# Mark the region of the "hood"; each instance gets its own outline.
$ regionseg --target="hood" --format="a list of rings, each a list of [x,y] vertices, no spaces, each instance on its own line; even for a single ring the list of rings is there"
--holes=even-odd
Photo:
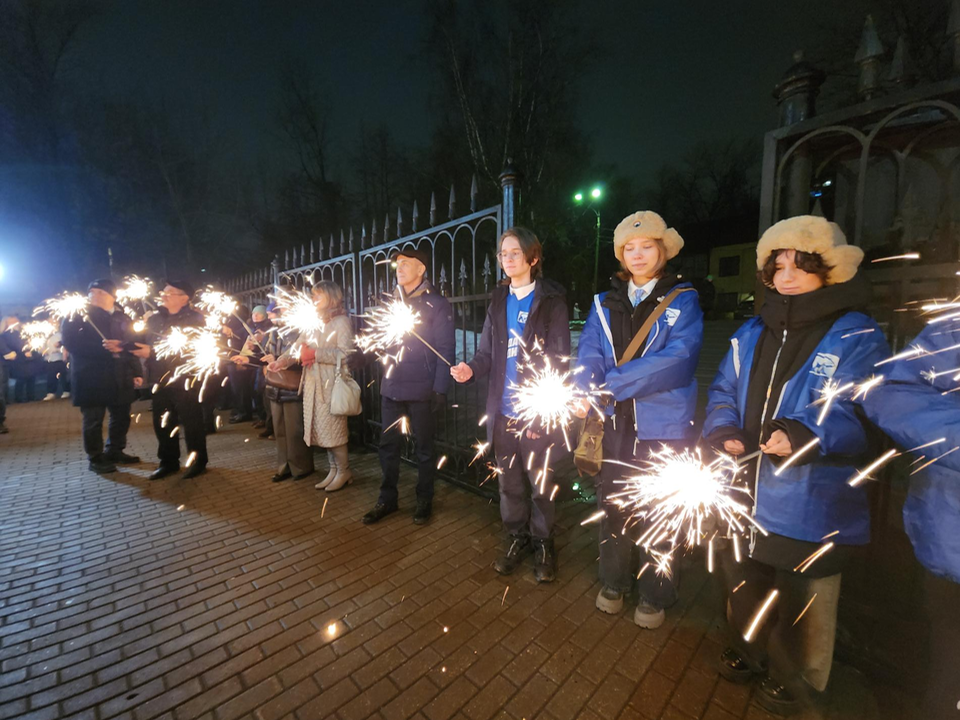
[[[852,311],[863,310],[868,306],[872,296],[872,288],[869,283],[863,276],[858,275],[846,282],[825,286],[817,290],[800,295],[790,296],[782,295],[771,289],[767,290],[760,315],[767,327],[776,330],[801,328],[824,320],[831,319]]]

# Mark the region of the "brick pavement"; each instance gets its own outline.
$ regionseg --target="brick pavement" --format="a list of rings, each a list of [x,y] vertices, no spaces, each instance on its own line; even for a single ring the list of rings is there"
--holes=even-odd
[[[528,565],[508,580],[493,573],[499,520],[496,506],[444,483],[439,484],[433,522],[421,529],[411,524],[413,473],[404,468],[404,510],[372,528],[358,522],[375,497],[378,474],[375,454],[356,455],[357,482],[327,497],[308,482],[271,484],[274,445],[256,438],[249,425],[231,427],[210,438],[211,472],[195,481],[146,482],[152,463],[131,467],[106,478],[88,472],[81,452],[79,411],[61,401],[12,406],[8,422],[13,431],[0,442],[0,718],[282,719],[522,718],[767,719],[745,689],[719,680],[713,666],[722,642],[717,592],[699,560],[686,561],[680,602],[659,631],[640,631],[631,621],[632,608],[617,618],[596,612],[596,528],[579,524],[591,507],[571,503],[560,512],[558,535],[561,563],[558,582],[538,587]],[[129,451],[153,459],[154,443],[145,406],[131,431]],[[862,717],[879,717],[853,684],[850,694]]]

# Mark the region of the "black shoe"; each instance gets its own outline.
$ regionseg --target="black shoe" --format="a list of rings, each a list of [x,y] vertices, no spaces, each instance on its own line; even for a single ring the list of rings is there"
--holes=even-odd
[[[419,525],[425,525],[429,520],[432,514],[432,501],[424,500],[418,500],[413,519],[414,524]]]
[[[194,463],[181,475],[182,479],[191,479],[200,476],[206,472],[206,463]]]
[[[212,425],[210,426],[205,427],[205,435],[207,435],[216,434],[217,430],[216,425]]]
[[[233,415],[228,421],[229,424],[234,424],[251,421],[251,416],[243,415]]]
[[[265,430],[258,434],[258,438],[263,439],[273,439],[274,436],[272,432],[268,430]]]
[[[2,423],[0,423],[0,434],[7,434],[9,433],[9,429]]]
[[[731,682],[737,684],[748,684],[753,678],[758,673],[751,668],[743,657],[732,648],[726,648],[719,658],[718,667],[719,672],[722,677]]]
[[[293,477],[292,473],[288,470],[280,473],[275,474],[271,479],[271,482],[278,483]]]
[[[265,427],[265,422],[261,420],[258,419],[253,421],[252,426],[255,429],[261,429]]]
[[[377,503],[374,508],[363,516],[362,521],[363,524],[373,524],[378,522],[385,517],[390,514],[397,511],[398,507],[394,506],[390,507],[381,503]]]
[[[496,572],[502,575],[508,575],[512,574],[522,561],[523,557],[531,550],[531,542],[529,536],[510,536],[508,539],[509,544],[505,548],[504,552],[494,563],[494,568]]]
[[[169,476],[179,471],[179,465],[169,465],[161,463],[154,472],[149,475],[148,479],[152,481],[156,480],[160,480]]]
[[[772,714],[784,717],[791,715],[799,709],[800,703],[789,691],[774,680],[770,676],[766,676],[761,683],[756,698],[759,705]]]
[[[139,457],[127,454],[122,451],[105,454],[106,458],[110,461],[116,464],[134,464],[142,462]]]
[[[89,461],[89,469],[96,473],[101,474],[112,473],[117,471],[117,468],[115,464],[105,456],[101,455],[94,458]]]
[[[556,576],[556,571],[557,559],[553,538],[545,539],[533,538],[534,556],[534,572],[535,578],[538,583],[543,583],[552,582]]]

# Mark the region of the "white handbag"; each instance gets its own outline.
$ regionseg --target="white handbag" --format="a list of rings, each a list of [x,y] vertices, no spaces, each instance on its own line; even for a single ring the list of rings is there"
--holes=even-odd
[[[348,370],[341,368],[341,359],[338,358],[333,389],[331,395],[331,414],[337,416],[355,416],[360,414],[362,410],[361,395],[361,390],[358,383],[354,380]]]

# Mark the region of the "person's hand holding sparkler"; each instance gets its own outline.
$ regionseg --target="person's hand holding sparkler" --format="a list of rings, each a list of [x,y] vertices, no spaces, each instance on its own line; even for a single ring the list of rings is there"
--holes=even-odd
[[[778,429],[774,431],[766,443],[761,443],[760,448],[765,454],[783,457],[789,456],[794,452],[788,435],[783,431]]]
[[[109,352],[115,354],[121,353],[123,349],[123,341],[118,339],[106,339],[102,341],[102,346]]]
[[[457,365],[450,368],[450,373],[456,382],[461,383],[461,384],[469,381],[474,375],[473,369],[466,362],[462,362]]]
[[[136,349],[130,352],[135,356],[144,359],[149,359],[152,351],[152,346],[143,343],[135,342]]]
[[[745,451],[745,447],[742,441],[735,439],[725,440],[723,444],[724,449],[729,455],[738,456],[744,454]]]

